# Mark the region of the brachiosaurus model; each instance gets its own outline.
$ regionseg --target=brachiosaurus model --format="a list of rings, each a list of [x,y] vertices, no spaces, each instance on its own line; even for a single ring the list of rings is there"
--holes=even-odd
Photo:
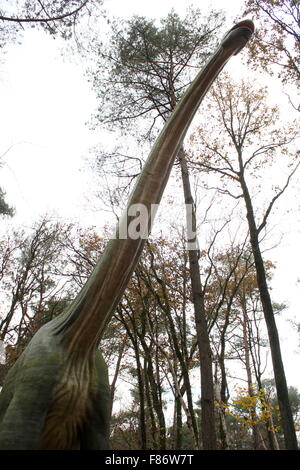
[[[128,228],[133,218],[128,216],[128,209],[135,204],[143,205],[148,211],[147,225],[151,226],[151,208],[159,203],[170,174],[172,166],[189,125],[207,90],[232,55],[236,55],[248,41],[255,29],[252,21],[246,20],[237,24],[227,33],[216,51],[182,97],[158,138],[136,183],[124,215],[117,226],[115,236],[111,239],[90,277],[71,305],[59,316],[40,328],[7,375],[0,398],[0,449],[109,449],[110,392],[106,365],[96,348],[107,323],[110,319],[127,285],[141,253],[146,237],[120,237],[121,229]]]

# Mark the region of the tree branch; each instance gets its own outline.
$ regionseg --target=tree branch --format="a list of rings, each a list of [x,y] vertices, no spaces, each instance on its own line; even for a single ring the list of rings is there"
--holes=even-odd
[[[288,186],[292,177],[296,171],[300,164],[300,162],[299,161],[288,177],[286,183],[282,189],[277,193],[271,201],[266,211],[262,221],[258,228],[257,229],[257,234],[259,234],[265,226],[267,222],[267,219],[276,201],[284,192]]]
[[[84,0],[82,4],[80,6],[68,13],[53,17],[50,17],[43,6],[43,11],[47,14],[48,18],[27,18],[9,17],[1,15],[0,16],[0,20],[4,21],[22,23],[47,23],[53,21],[58,21],[74,15],[74,16],[87,4],[89,0]]]

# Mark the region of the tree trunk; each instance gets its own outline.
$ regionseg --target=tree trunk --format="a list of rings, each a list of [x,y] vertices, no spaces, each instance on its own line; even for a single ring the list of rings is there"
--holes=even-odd
[[[152,399],[149,387],[149,381],[147,377],[145,377],[145,387],[147,403],[147,409],[150,420],[151,425],[150,429],[150,433],[152,440],[152,444],[151,449],[156,449],[158,448],[157,439],[156,441],[157,431],[157,426],[154,413],[154,408]],[[145,358],[144,363],[144,370],[147,370],[147,361]]]
[[[217,405],[218,422],[220,441],[221,450],[227,450],[229,449],[229,445],[227,429],[225,417],[225,411],[223,406],[224,402],[222,402],[221,397],[221,388],[219,383],[217,379],[215,379],[215,394]]]
[[[178,336],[176,332],[176,328],[172,316],[167,292],[165,284],[159,277],[154,266],[154,256],[150,249],[151,259],[151,269],[158,283],[160,284],[164,301],[163,303],[160,297],[154,290],[153,292],[162,311],[165,315],[166,323],[170,344],[173,344],[174,354],[180,363],[182,375],[187,396],[187,403],[193,431],[196,448],[199,448],[199,436],[196,416],[194,410],[192,392],[189,376],[188,364],[187,363],[186,358],[181,350],[178,340]],[[152,290],[152,287],[146,279],[145,281],[149,289]],[[174,373],[174,380],[176,380],[176,376]]]
[[[137,330],[135,326],[135,322],[131,320],[132,328],[129,327],[129,325],[124,316],[121,307],[119,307],[118,312],[120,316],[122,322],[126,329],[127,335],[131,341],[134,352],[136,363],[137,371],[138,387],[140,407],[139,408],[139,419],[140,441],[142,450],[146,450],[147,448],[146,416],[145,409],[145,374],[142,373],[142,368],[141,359],[138,342],[138,337]],[[126,338],[124,342],[124,348],[126,343]]]
[[[182,425],[182,410],[181,401],[176,395],[175,400],[175,410],[176,422],[174,419],[174,424],[176,429],[175,434],[175,440],[174,438],[175,445],[174,449],[179,451],[182,447],[183,428]]]
[[[269,417],[268,418],[265,426],[270,450],[280,450],[279,444],[277,438],[274,428],[274,425],[273,421],[272,412],[271,412]],[[257,381],[258,387],[260,391],[260,397],[261,405],[263,412],[266,408],[266,406],[267,398],[261,382],[261,378],[257,376]],[[268,409],[268,405],[267,403],[267,407]]]
[[[204,297],[201,283],[198,259],[199,249],[188,249],[190,272],[193,300],[195,317],[196,331],[200,356],[201,390],[201,425],[203,449],[212,450],[217,448],[215,426],[214,403],[214,393],[212,363],[212,356],[209,339],[204,303]],[[189,176],[186,160],[182,149],[179,156],[185,201],[186,206],[188,204],[193,208],[194,202],[191,192]],[[196,215],[194,209],[192,209],[192,225],[193,233],[196,233]],[[196,238],[188,240],[191,244],[196,242]]]
[[[117,380],[119,375],[121,364],[124,352],[127,342],[127,335],[126,335],[124,340],[121,345],[118,353],[118,357],[116,366],[113,378],[110,385],[111,395],[111,416],[112,414],[113,406]]]
[[[245,354],[245,364],[247,379],[248,393],[250,397],[254,397],[254,393],[252,377],[250,357],[250,348],[248,334],[248,329],[247,325],[248,323],[248,318],[245,299],[242,297],[242,314],[243,316],[242,321],[243,339],[243,343]],[[256,407],[249,409],[249,411],[252,424],[251,426],[252,430],[253,444],[253,449],[256,450],[258,449],[258,429],[255,423],[257,417],[256,414]]]
[[[140,338],[147,360],[147,369],[145,372],[150,385],[150,391],[153,405],[157,418],[159,426],[158,425],[159,435],[159,450],[166,450],[166,426],[162,403],[161,398],[161,393],[159,385],[156,381],[152,363],[153,361],[153,357],[151,352],[147,346],[144,340]]]
[[[138,386],[140,402],[139,410],[140,412],[140,429],[141,449],[146,451],[147,447],[147,439],[146,424],[145,405],[144,382],[141,363],[138,350],[138,346],[135,351],[136,355],[137,367],[138,382]]]
[[[257,282],[259,290],[266,324],[268,332],[269,341],[273,365],[274,375],[280,411],[286,449],[294,450],[298,449],[296,434],[290,405],[289,401],[288,390],[282,358],[279,337],[274,315],[271,299],[267,283],[265,267],[260,249],[258,233],[251,199],[245,179],[242,164],[241,155],[239,155],[240,169],[239,177],[247,212],[247,217],[249,229],[251,246],[254,258],[257,276]]]

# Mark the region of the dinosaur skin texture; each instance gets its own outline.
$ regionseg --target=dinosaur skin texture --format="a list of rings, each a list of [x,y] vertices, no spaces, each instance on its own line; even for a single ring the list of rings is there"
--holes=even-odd
[[[0,441],[2,449],[47,449],[56,450],[79,449],[93,449],[98,450],[109,449],[109,427],[111,403],[107,369],[101,354],[95,349],[91,351],[88,358],[77,357],[73,358],[68,357],[59,337],[49,333],[50,323],[41,328],[7,375],[1,396],[0,409]]]

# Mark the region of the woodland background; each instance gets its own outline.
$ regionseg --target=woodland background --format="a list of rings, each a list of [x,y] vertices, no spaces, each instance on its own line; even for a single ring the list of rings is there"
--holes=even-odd
[[[241,62],[223,72],[204,101],[178,157],[151,235],[129,286],[100,344],[109,368],[113,400],[111,437],[112,449],[283,449],[288,446],[282,416],[289,407],[296,432],[300,425],[300,393],[296,386],[288,386],[288,400],[279,400],[270,349],[274,336],[266,326],[264,296],[272,296],[271,313],[279,326],[297,336],[300,330],[299,311],[289,312],[289,304],[281,301],[282,291],[270,287],[278,269],[285,276],[299,260],[297,240],[276,265],[272,253],[278,249],[283,253],[290,230],[299,235],[299,101],[297,97],[300,75],[300,4],[294,0],[248,0],[240,3],[238,20],[244,17],[253,18],[256,28],[255,37],[242,53]],[[86,124],[94,139],[81,160],[89,188],[87,204],[93,207],[92,222],[87,223],[84,214],[76,219],[43,211],[33,222],[18,218],[18,204],[14,205],[14,195],[2,177],[0,196],[2,222],[0,245],[0,339],[7,346],[0,370],[0,382],[40,326],[62,312],[86,281],[103,250],[157,134],[201,65],[206,61],[232,22],[226,11],[207,7],[207,12],[191,5],[182,15],[171,9],[167,15],[116,17],[110,12],[109,1],[67,1],[0,2],[0,45],[3,56],[0,63],[4,70],[8,54],[33,30],[56,41],[65,60],[80,64],[93,97],[94,109]],[[198,245],[196,250],[186,250],[185,203],[191,204],[193,226],[197,229]],[[9,155],[19,143],[13,141],[1,147],[1,170],[4,175]],[[57,181],[46,175],[45,182],[38,183],[35,197],[42,199],[43,184],[48,184],[55,194]],[[260,280],[263,271],[266,282],[263,290]],[[29,96],[30,102],[42,99],[38,96]],[[39,119],[48,112],[45,105]],[[60,102],[56,106],[59,121]],[[259,266],[257,252],[262,254]]]

